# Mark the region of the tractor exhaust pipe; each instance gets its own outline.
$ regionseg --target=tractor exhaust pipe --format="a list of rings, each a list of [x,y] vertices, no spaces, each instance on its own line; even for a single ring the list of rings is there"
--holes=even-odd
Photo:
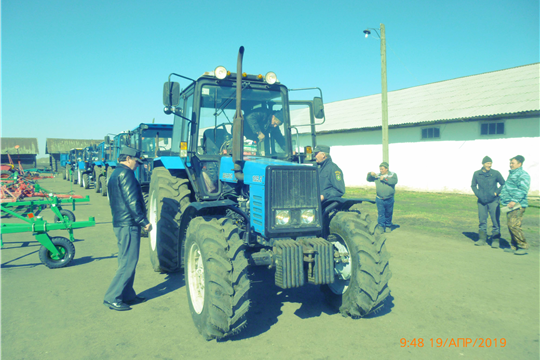
[[[237,63],[236,84],[236,111],[233,123],[233,144],[232,154],[234,165],[234,170],[235,176],[238,181],[243,181],[244,179],[243,169],[244,137],[244,133],[243,129],[244,125],[244,120],[241,109],[242,91],[242,64],[244,51],[244,47],[242,45],[239,50]]]

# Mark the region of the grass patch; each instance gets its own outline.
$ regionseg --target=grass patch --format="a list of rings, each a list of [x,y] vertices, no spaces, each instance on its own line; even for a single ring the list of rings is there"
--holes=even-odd
[[[418,231],[440,235],[454,236],[459,235],[463,236],[465,232],[474,233],[478,232],[478,213],[476,196],[472,195],[402,191],[396,190],[393,222],[405,228],[411,228]],[[532,245],[537,247],[540,239],[540,209],[536,207],[528,207],[524,215],[522,228],[525,232],[526,239]],[[347,187],[345,198],[364,198],[375,200],[375,188],[359,188]],[[372,219],[377,219],[377,207],[373,204],[363,203],[360,208],[371,215]],[[509,238],[505,215],[501,214],[501,225],[502,235]],[[491,220],[488,218],[488,233],[490,232]]]

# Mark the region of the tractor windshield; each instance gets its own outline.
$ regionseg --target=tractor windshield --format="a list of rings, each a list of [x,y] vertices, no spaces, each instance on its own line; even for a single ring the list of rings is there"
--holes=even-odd
[[[252,88],[247,84],[242,91],[242,109],[244,117],[244,154],[276,158],[287,158],[290,154],[288,134],[288,113],[284,115],[282,109],[284,101],[283,94],[280,89]],[[230,154],[232,150],[232,129],[233,121],[236,110],[236,87],[212,85],[203,85],[201,90],[198,152],[202,154]]]
[[[156,156],[156,152],[158,151],[162,157],[164,152],[171,152],[172,136],[172,129],[149,129],[142,132],[141,141],[141,146],[142,154],[152,158]]]

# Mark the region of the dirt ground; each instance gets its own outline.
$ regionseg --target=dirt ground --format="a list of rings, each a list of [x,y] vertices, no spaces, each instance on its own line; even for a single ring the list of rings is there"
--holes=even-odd
[[[1,359],[104,359],[434,359],[539,359],[539,253],[536,247],[527,256],[518,256],[485,246],[477,247],[462,233],[477,229],[456,229],[456,237],[443,237],[418,233],[413,229],[401,228],[387,235],[387,247],[392,256],[390,263],[393,276],[390,282],[391,293],[382,312],[368,318],[356,320],[345,318],[327,305],[317,286],[308,286],[284,291],[274,286],[272,273],[263,268],[250,268],[252,284],[252,306],[248,315],[249,325],[243,332],[226,340],[208,342],[202,339],[191,321],[182,272],[170,275],[155,273],[151,267],[148,254],[148,239],[143,238],[134,289],[150,300],[126,312],[111,311],[102,304],[104,294],[116,270],[117,249],[107,198],[76,186],[72,187],[76,194],[90,195],[92,203],[76,206],[77,221],[95,215],[97,226],[75,231],[76,256],[70,266],[52,271],[41,264],[38,255],[39,245],[29,233],[5,235],[1,258]],[[44,188],[65,192],[70,191],[70,183],[59,178],[40,181]],[[48,220],[52,220],[50,209],[41,214]],[[66,232],[56,231],[53,235],[66,236]],[[404,338],[409,346],[401,347]],[[1,219],[10,223],[14,219]],[[415,338],[416,346],[410,345]]]

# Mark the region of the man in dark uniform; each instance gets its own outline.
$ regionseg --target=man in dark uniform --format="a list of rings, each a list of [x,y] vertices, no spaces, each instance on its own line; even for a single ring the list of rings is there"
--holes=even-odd
[[[147,233],[152,227],[146,216],[146,211],[142,191],[139,183],[135,177],[134,172],[141,162],[140,152],[133,148],[124,146],[118,158],[119,163],[108,181],[108,191],[113,220],[113,229],[118,241],[118,269],[104,297],[104,304],[113,310],[122,311],[131,309],[130,305],[134,305],[144,302],[145,298],[137,296],[133,288],[136,267],[139,255],[141,226]]]
[[[321,201],[336,197],[342,197],[345,193],[345,185],[342,171],[332,160],[330,156],[330,147],[325,145],[317,145],[314,149],[315,159],[319,166],[319,178],[321,193]]]

